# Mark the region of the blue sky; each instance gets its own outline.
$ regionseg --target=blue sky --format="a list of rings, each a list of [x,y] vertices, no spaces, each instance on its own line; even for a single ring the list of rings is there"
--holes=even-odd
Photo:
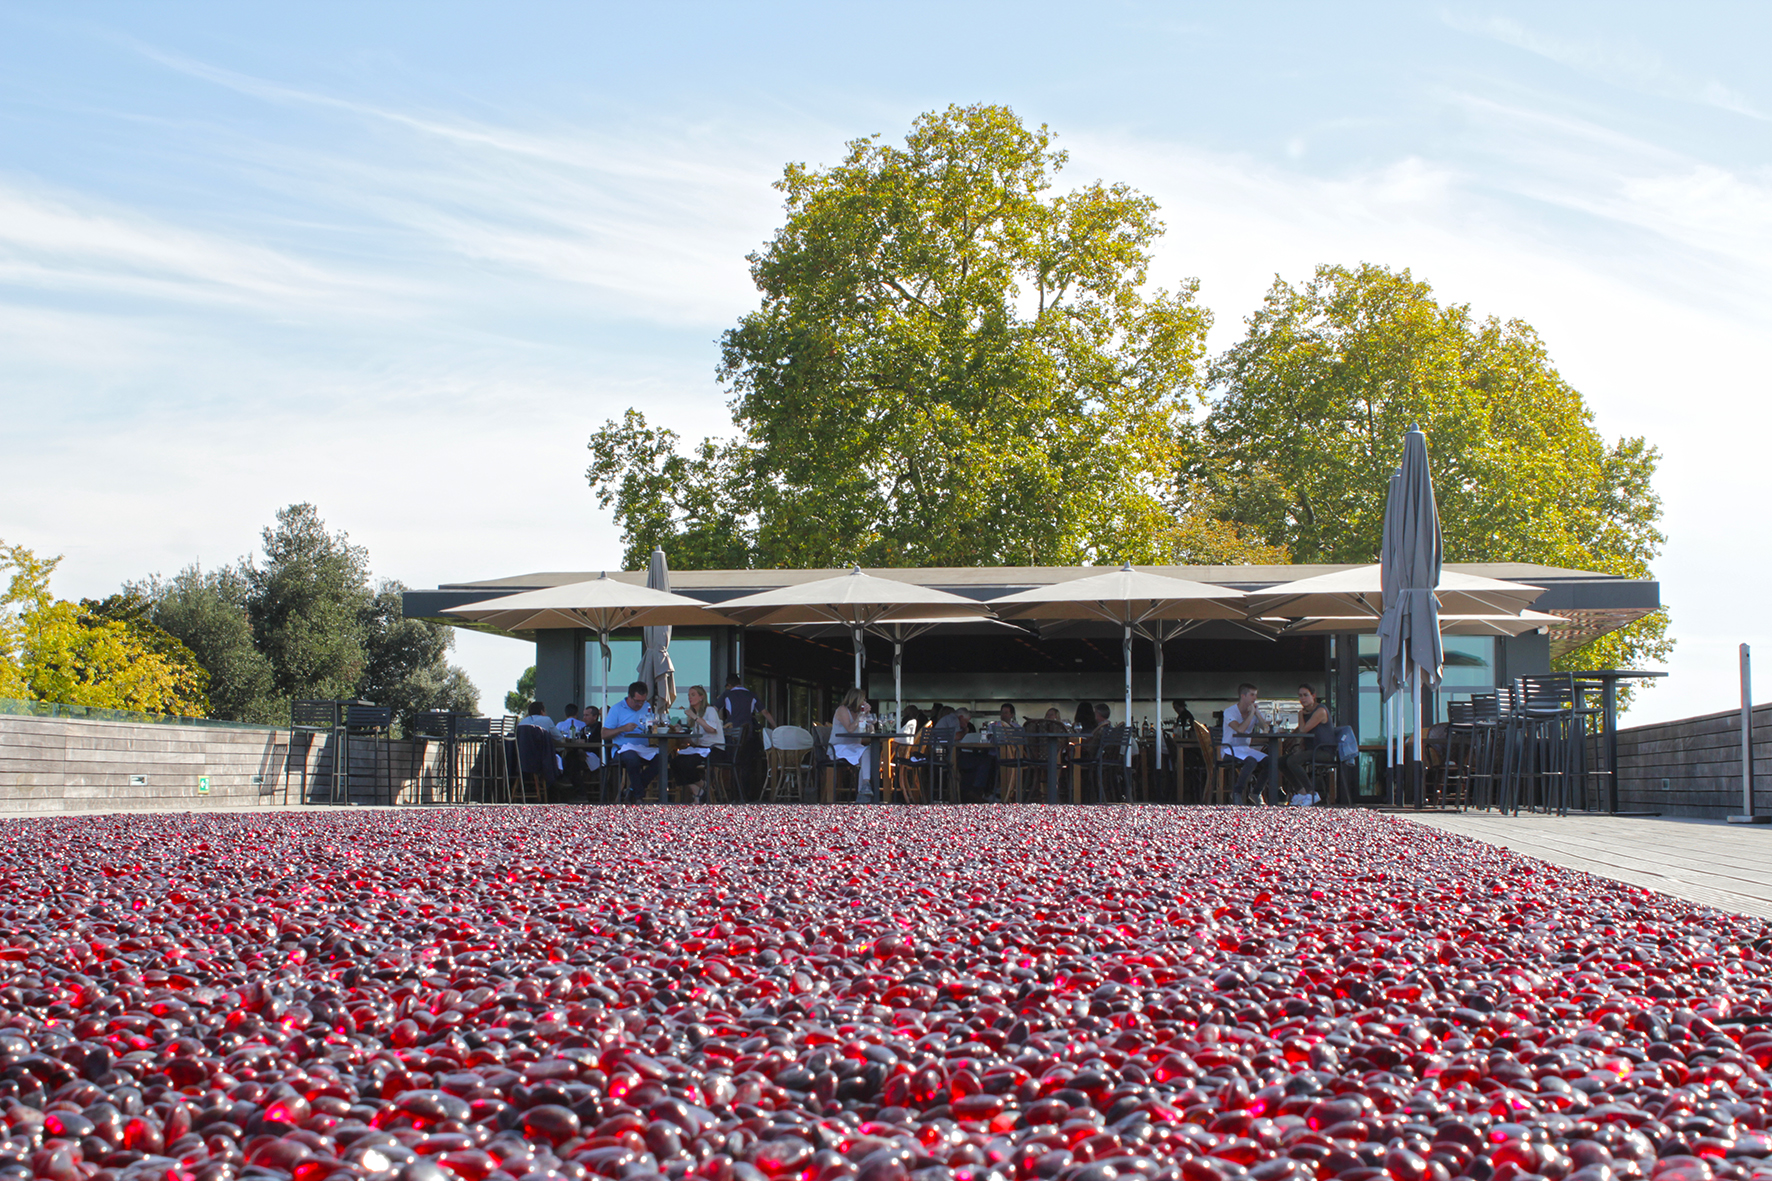
[[[619,561],[619,540],[583,482],[588,433],[632,404],[690,436],[728,430],[714,342],[755,300],[743,260],[780,222],[773,182],[785,162],[830,163],[856,135],[901,136],[917,113],[956,102],[999,101],[1054,130],[1073,158],[1066,178],[1124,180],[1158,199],[1168,226],[1152,280],[1199,276],[1223,348],[1276,274],[1298,280],[1320,261],[1409,266],[1448,299],[1534,323],[1608,435],[1646,433],[1660,448],[1669,545],[1658,567],[1680,642],[1669,683],[1646,695],[1635,718],[1669,717],[1730,706],[1736,642],[1772,647],[1763,611],[1772,548],[1757,541],[1769,420],[1763,327],[1772,308],[1772,89],[1763,66],[1772,14],[1766,6],[1533,5],[303,4],[11,4],[0,9],[0,435],[0,538],[67,555],[55,589],[66,596],[108,593],[123,579],[238,557],[282,504],[306,499],[370,550],[378,573],[417,585],[537,569],[596,569]],[[459,653],[491,703],[528,660],[521,645],[473,636]]]

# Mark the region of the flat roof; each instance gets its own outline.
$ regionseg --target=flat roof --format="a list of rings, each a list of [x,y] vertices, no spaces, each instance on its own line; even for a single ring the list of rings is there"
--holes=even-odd
[[[1445,569],[1545,588],[1532,608],[1563,617],[1565,624],[1548,628],[1553,654],[1567,651],[1661,608],[1657,581],[1522,562],[1445,563]],[[1013,591],[1088,577],[1118,566],[977,566],[973,567],[867,568],[865,573],[881,578],[937,588],[978,600],[988,600]],[[442,584],[434,591],[408,591],[402,598],[407,617],[428,618],[458,626],[474,626],[457,617],[442,615],[443,609],[528,590],[557,586],[599,577],[604,571],[545,571]],[[850,567],[801,569],[672,570],[671,590],[711,604],[764,590],[805,583],[846,573]],[[1259,591],[1283,583],[1354,568],[1361,563],[1284,565],[1139,565],[1138,570],[1247,591]],[[646,571],[608,571],[608,578],[643,585]]]

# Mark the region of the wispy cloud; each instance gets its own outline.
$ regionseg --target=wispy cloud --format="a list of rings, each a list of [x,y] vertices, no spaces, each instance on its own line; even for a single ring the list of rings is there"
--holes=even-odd
[[[286,315],[295,307],[356,315],[371,309],[389,310],[391,298],[409,287],[397,278],[350,273],[256,244],[193,229],[79,195],[53,192],[0,179],[0,283],[22,287],[103,292],[162,300],[231,304],[248,303]]]
[[[1446,22],[1461,31],[1485,36],[1615,85],[1666,98],[1702,104],[1761,120],[1769,119],[1744,93],[1718,79],[1694,77],[1669,65],[1659,54],[1613,39],[1569,39],[1556,37],[1530,28],[1514,19],[1499,16],[1475,17],[1448,12]]]

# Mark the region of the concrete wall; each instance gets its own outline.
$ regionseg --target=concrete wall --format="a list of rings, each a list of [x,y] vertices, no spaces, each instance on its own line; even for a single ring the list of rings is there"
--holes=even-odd
[[[1621,730],[1618,734],[1620,809],[1626,811],[1654,811],[1669,816],[1720,818],[1741,812],[1740,710],[1736,710]],[[1755,706],[1753,758],[1756,781],[1756,811],[1772,813],[1772,704]]]
[[[120,809],[181,810],[293,805],[302,802],[302,768],[306,767],[309,798],[322,799],[330,783],[334,751],[326,736],[294,735],[293,752],[289,730],[123,722],[0,714],[0,813],[40,812],[46,813]],[[358,739],[350,744],[351,799],[360,805],[387,801],[388,787],[372,785],[392,779],[398,803],[435,803],[443,800],[443,745],[419,738],[383,745]],[[199,777],[209,777],[209,793],[199,793]]]

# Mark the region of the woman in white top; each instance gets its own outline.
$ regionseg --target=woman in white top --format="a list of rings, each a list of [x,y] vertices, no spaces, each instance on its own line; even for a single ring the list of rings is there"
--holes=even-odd
[[[832,754],[834,758],[848,762],[857,767],[858,783],[857,802],[871,802],[871,747],[864,743],[844,743],[841,736],[865,732],[871,720],[870,714],[871,708],[861,689],[857,687],[848,691],[834,714],[832,724]]]
[[[672,776],[679,786],[689,788],[698,802],[703,796],[706,761],[713,748],[724,748],[724,727],[718,711],[709,701],[704,686],[696,685],[688,688],[687,724],[691,734],[691,743],[671,759]]]

